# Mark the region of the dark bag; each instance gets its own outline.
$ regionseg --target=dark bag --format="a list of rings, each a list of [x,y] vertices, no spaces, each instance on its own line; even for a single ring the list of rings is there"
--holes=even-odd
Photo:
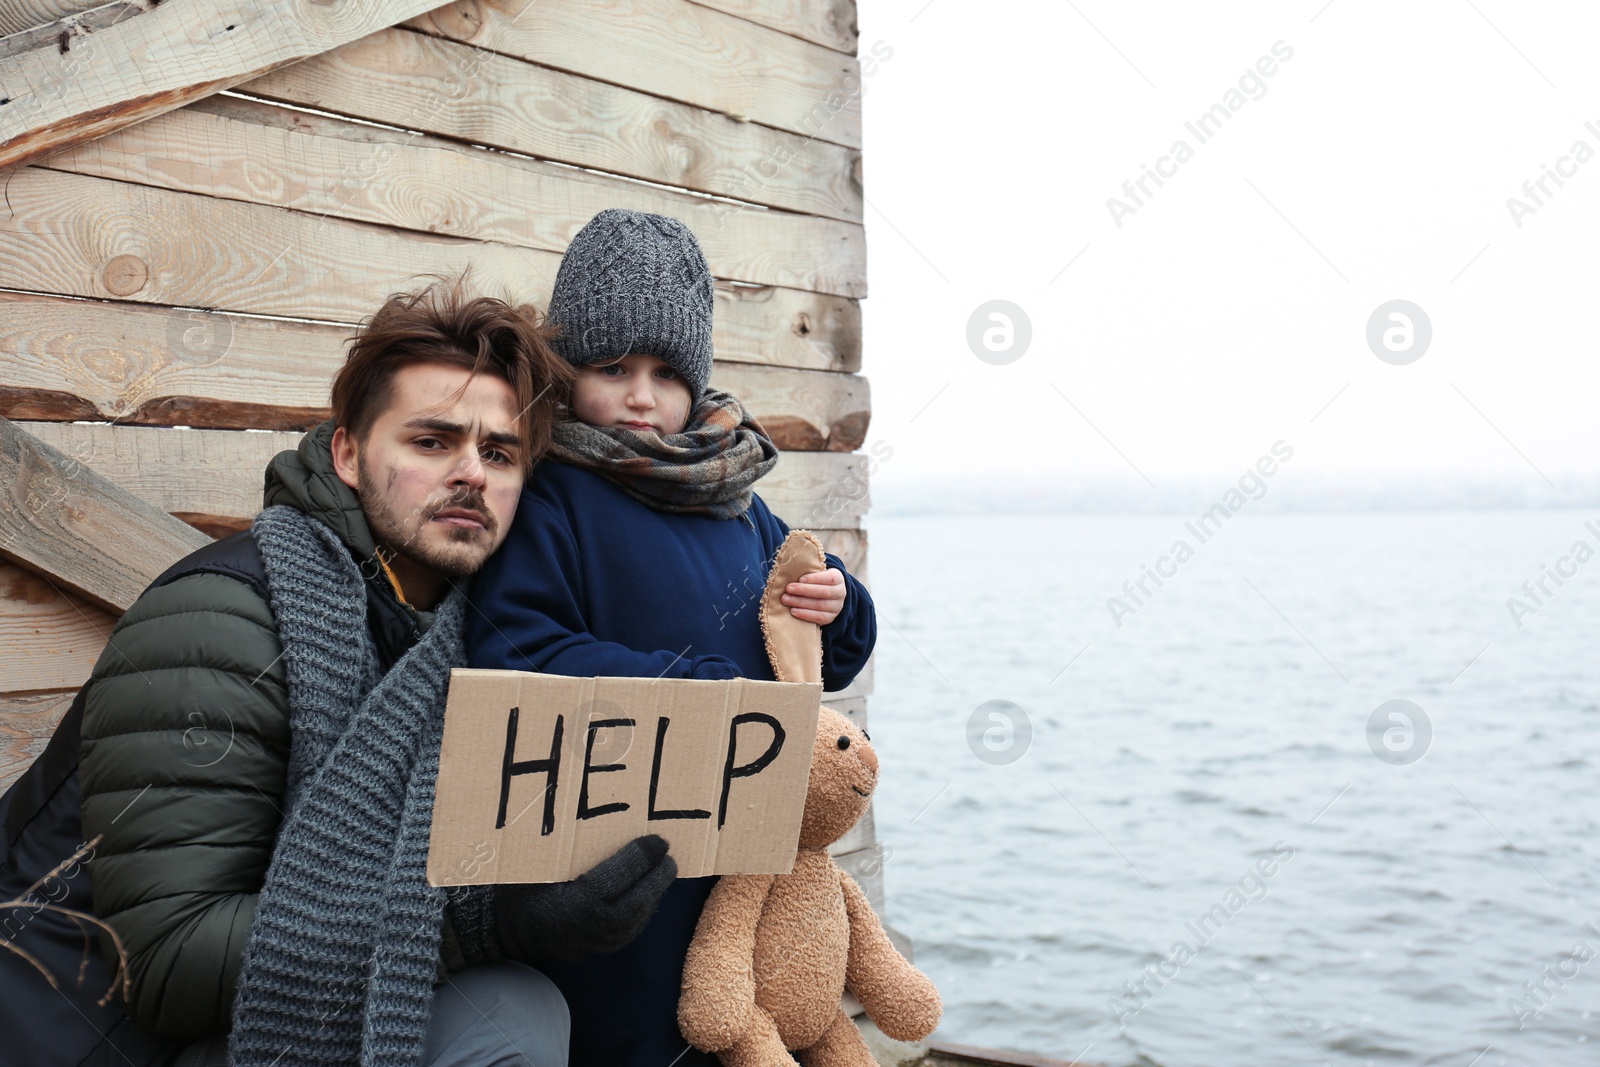
[[[87,683],[79,692],[42,754],[0,798],[0,824],[5,828],[0,859],[0,900],[17,900],[27,894],[29,906],[0,910],[0,937],[32,956],[57,980],[57,988],[16,951],[0,949],[0,1065],[23,1067],[165,1067],[190,1039],[165,1038],[142,1029],[124,1014],[120,989],[101,1006],[99,1002],[114,982],[94,929],[84,930],[74,918],[44,908],[45,903],[93,914],[87,857],[46,880],[51,871],[82,847],[79,743]],[[151,584],[152,589],[193,573],[221,573],[248,583],[266,600],[266,579],[253,538],[245,531],[209,545],[181,560]]]
[[[27,899],[32,906],[0,911],[0,936],[38,961],[60,984],[54,989],[40,971],[15,951],[0,949],[0,1029],[0,1063],[31,1067],[71,1067],[129,1063],[143,1067],[167,1064],[185,1042],[156,1036],[137,1028],[123,1012],[120,991],[103,1006],[97,1002],[112,988],[112,974],[101,953],[98,936],[68,916],[44,908],[46,903],[93,914],[86,863],[79,861],[32,890]],[[0,899],[16,900],[82,846],[78,758],[85,688],[80,690],[44,752],[0,799],[0,815],[5,827],[5,855],[0,867]]]

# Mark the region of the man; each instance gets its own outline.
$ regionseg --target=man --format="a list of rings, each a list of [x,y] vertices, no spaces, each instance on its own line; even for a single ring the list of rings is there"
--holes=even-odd
[[[473,1065],[566,1063],[566,1016],[559,993],[526,961],[618,948],[642,927],[677,871],[660,838],[640,838],[575,882],[552,886],[472,887],[447,893],[426,885],[425,868],[448,671],[464,662],[460,636],[468,605],[458,586],[499,546],[509,528],[526,472],[549,445],[551,420],[571,381],[532,310],[466,294],[458,281],[390,299],[356,338],[332,389],[333,418],[268,465],[264,510],[250,530],[210,545],[171,568],[125,613],[51,749],[6,798],[6,889],[48,872],[38,840],[53,820],[56,842],[73,814],[70,739],[81,714],[82,838],[98,841],[90,868],[94,913],[115,931],[127,965],[126,1020],[75,989],[60,991],[82,1020],[75,1024],[36,972],[24,997],[16,955],[1,953],[6,989],[0,1030],[35,1039],[28,1063],[273,1064]]]

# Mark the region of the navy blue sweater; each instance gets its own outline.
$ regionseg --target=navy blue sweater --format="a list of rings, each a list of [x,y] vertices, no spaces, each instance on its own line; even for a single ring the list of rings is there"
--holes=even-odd
[[[789,530],[757,496],[744,517],[730,520],[662,512],[640,503],[597,474],[555,461],[539,465],[525,488],[507,541],[474,580],[466,643],[471,666],[581,676],[773,679],[759,625],[759,605],[771,562]],[[552,959],[537,961],[567,999],[572,1025],[569,1063],[574,1067],[717,1067],[717,1058],[688,1048],[676,1025],[683,960],[714,878],[680,879],[667,891],[645,931],[624,949],[571,962]],[[826,562],[846,575],[846,601],[839,617],[823,628],[824,686],[828,690],[844,689],[864,666],[876,639],[875,613],[869,594],[831,553]]]
[[[759,627],[759,606],[770,563],[789,530],[756,495],[744,518],[730,520],[658,511],[632,498],[600,475],[556,461],[538,466],[524,489],[508,539],[474,579],[467,637],[472,666],[578,676],[774,679]],[[824,689],[844,689],[862,669],[876,641],[875,613],[869,594],[835,555],[827,554],[827,565],[846,574],[847,595],[841,614],[823,629]]]

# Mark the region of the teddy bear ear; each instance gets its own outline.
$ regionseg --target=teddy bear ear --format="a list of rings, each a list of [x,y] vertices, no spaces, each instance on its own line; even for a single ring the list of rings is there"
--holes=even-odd
[[[787,585],[806,574],[824,570],[827,565],[821,543],[814,534],[804,530],[792,530],[780,547],[773,561],[760,606],[760,622],[768,656],[778,681],[822,682],[822,646],[820,625],[795,618],[781,599]]]

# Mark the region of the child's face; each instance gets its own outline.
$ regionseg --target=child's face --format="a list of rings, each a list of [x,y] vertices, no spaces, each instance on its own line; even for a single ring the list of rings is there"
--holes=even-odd
[[[611,363],[589,365],[580,369],[574,386],[572,409],[576,418],[590,425],[622,427],[642,432],[652,431],[662,436],[681,433],[687,424],[691,403],[691,393],[688,383],[659,357],[631,353]]]

